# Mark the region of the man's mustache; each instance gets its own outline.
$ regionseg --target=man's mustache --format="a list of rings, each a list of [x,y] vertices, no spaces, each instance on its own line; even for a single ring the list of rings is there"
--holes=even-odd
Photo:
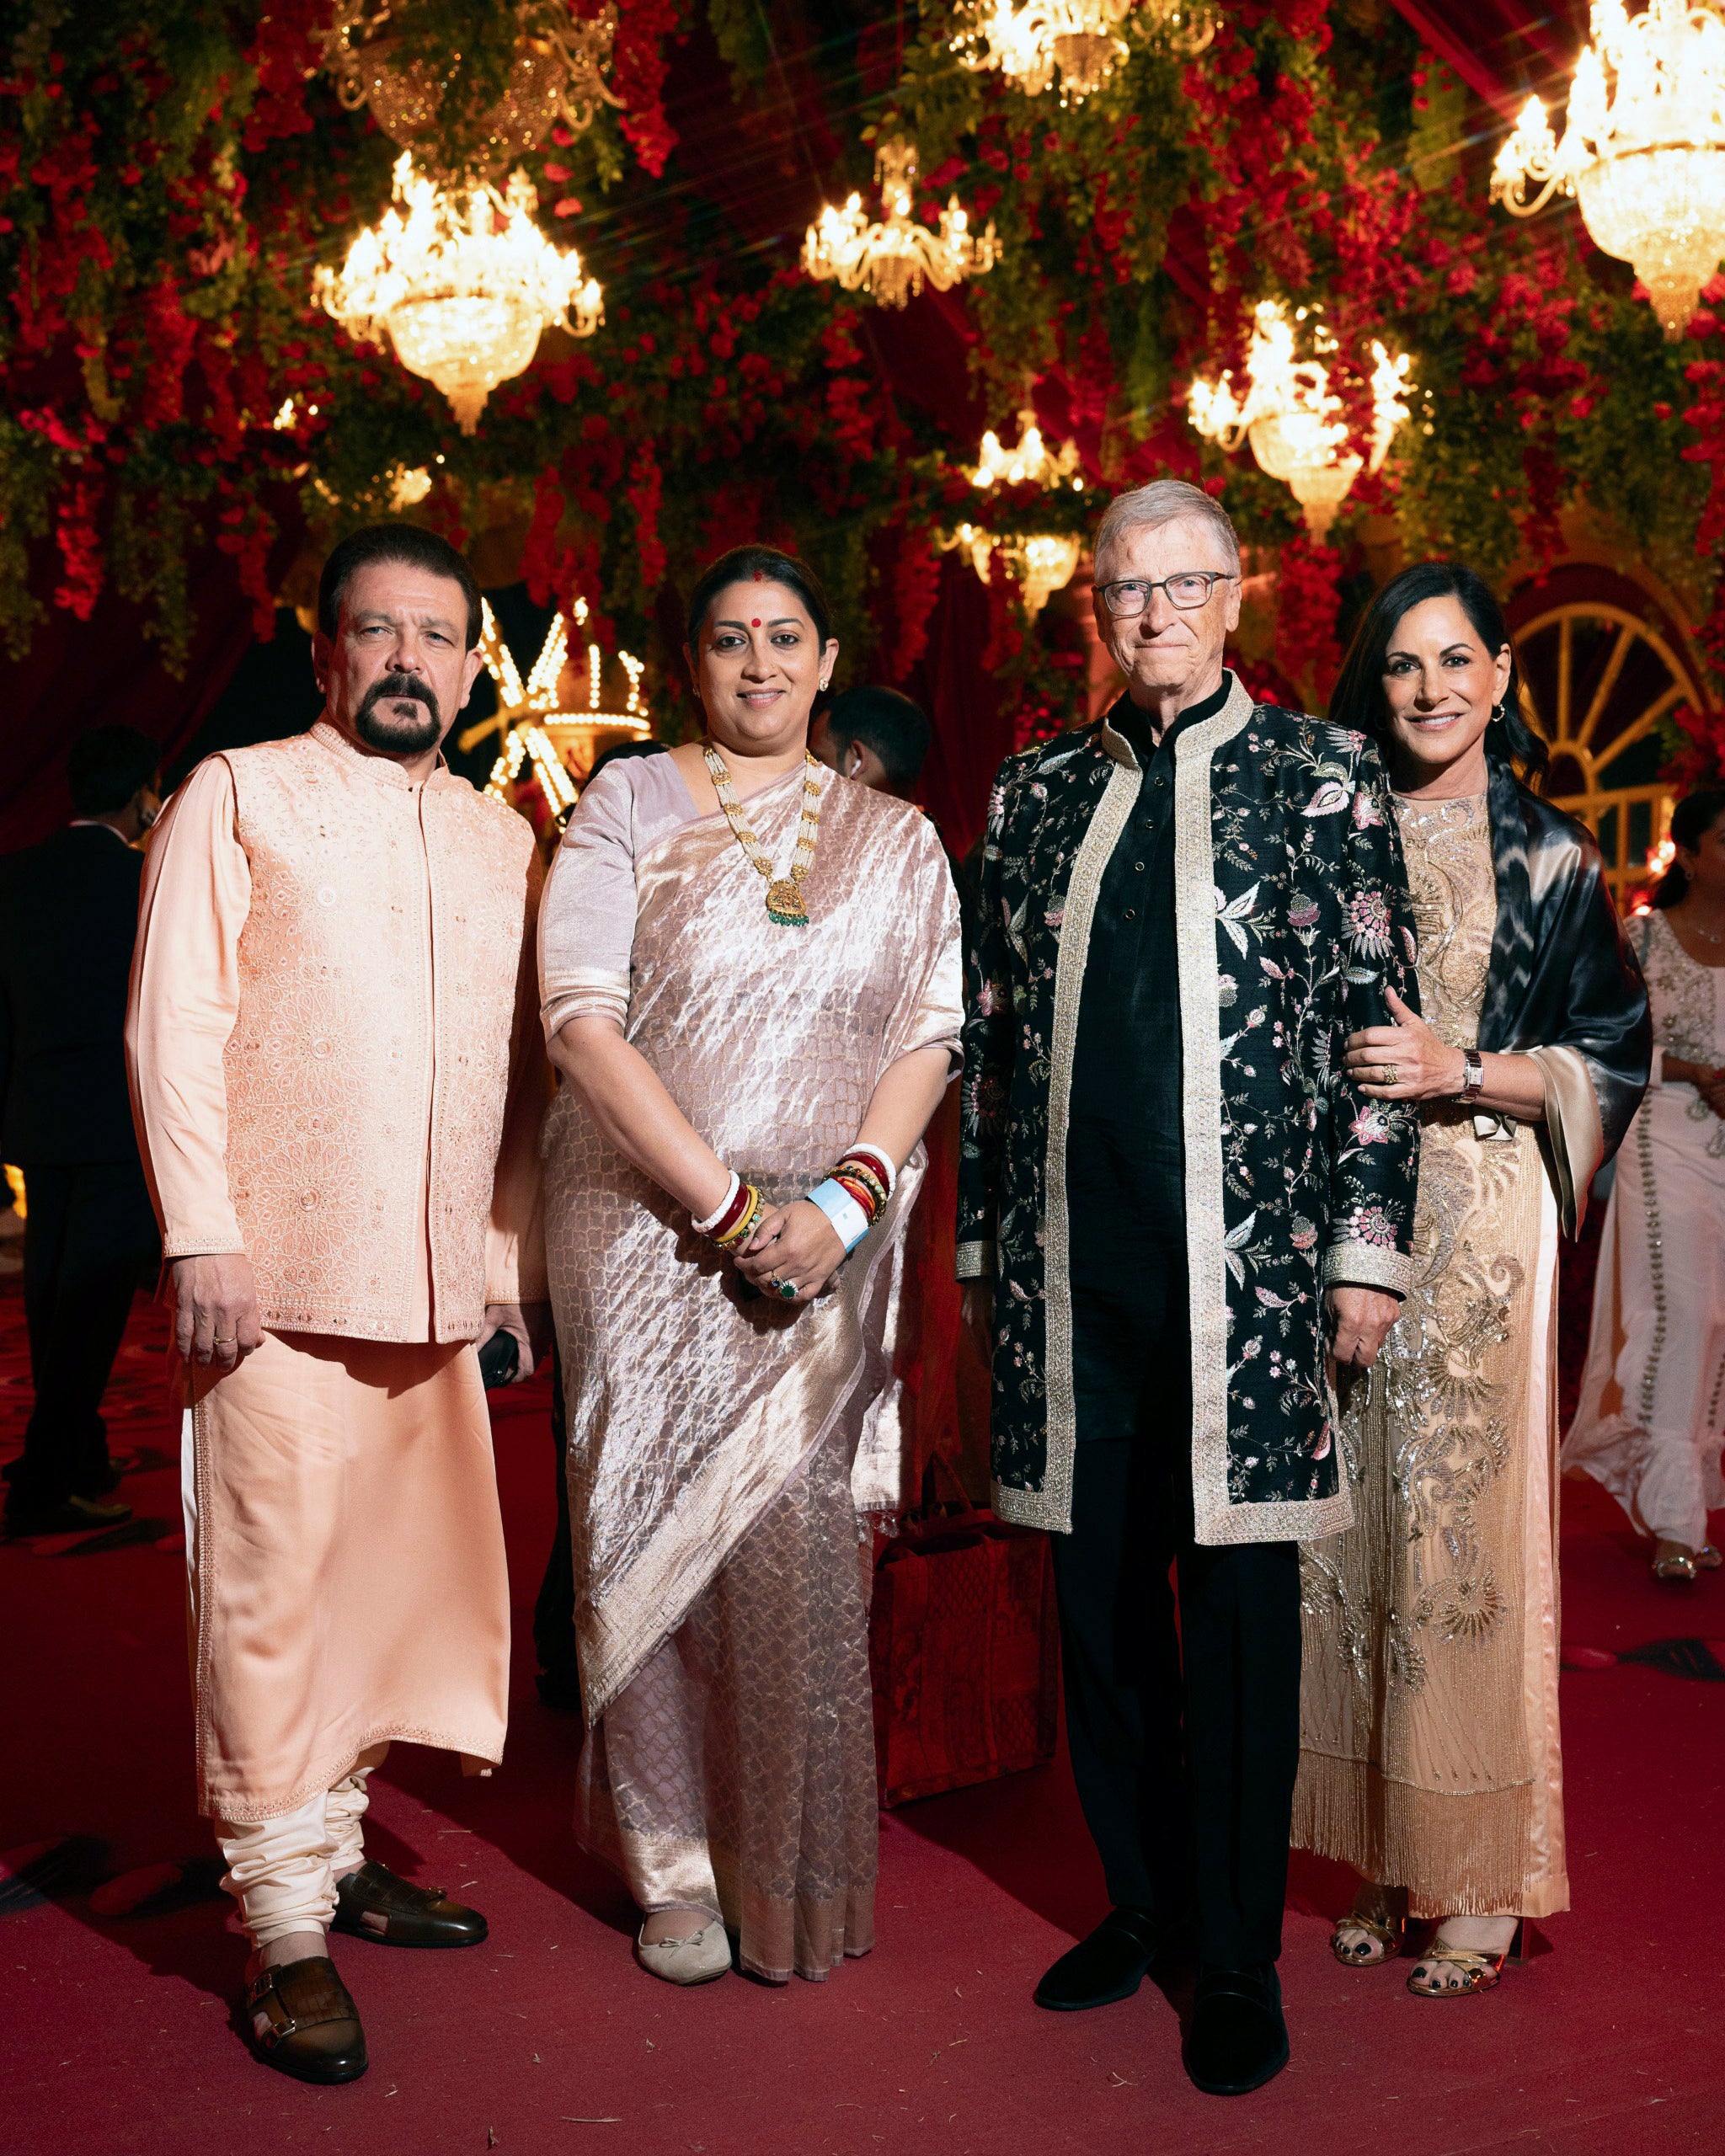
[[[361,708],[361,715],[370,714],[382,701],[412,700],[424,703],[434,722],[441,722],[441,713],[435,690],[419,676],[397,670],[380,678],[366,694]]]

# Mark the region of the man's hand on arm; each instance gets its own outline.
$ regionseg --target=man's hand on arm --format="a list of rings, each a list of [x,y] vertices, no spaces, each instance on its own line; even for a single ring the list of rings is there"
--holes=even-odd
[[[1399,1298],[1380,1289],[1338,1283],[1326,1291],[1326,1307],[1329,1320],[1331,1376],[1338,1367],[1369,1368],[1375,1360],[1388,1331],[1400,1313]]]
[[[262,1336],[252,1267],[244,1253],[227,1252],[181,1257],[172,1262],[171,1273],[175,1303],[174,1336],[176,1349],[183,1358],[222,1369],[232,1369],[261,1344]]]

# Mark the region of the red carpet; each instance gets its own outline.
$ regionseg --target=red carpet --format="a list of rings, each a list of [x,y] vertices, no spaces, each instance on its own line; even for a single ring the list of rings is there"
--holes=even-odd
[[[1412,2150],[1426,2156],[1498,2150],[1597,2156],[1725,2148],[1725,2034],[1719,2009],[1717,1929],[1725,1902],[1725,1686],[1623,1662],[1563,1678],[1574,1913],[1549,1925],[1555,1951],[1484,1999],[1439,2005],[1411,1999],[1395,1971],[1343,1972],[1326,1952],[1327,1924],[1349,1887],[1330,1866],[1297,1863],[1283,1968],[1295,2044],[1290,2069],[1260,2096],[1230,2103],[1198,2097],[1179,2072],[1178,2006],[1156,1991],[1084,2017],[1040,2015],[1028,2002],[1033,1977],[1100,1913],[1100,1885],[1063,1765],[909,1807],[884,1822],[879,1949],[826,1983],[774,1991],[738,1978],[681,1994],[637,1972],[628,1956],[628,1905],[613,1881],[576,1857],[567,1828],[576,1731],[535,1699],[527,1622],[552,1513],[544,1391],[531,1386],[498,1417],[498,1451],[517,1596],[516,1717],[505,1771],[491,1783],[464,1782],[442,1758],[398,1749],[377,1781],[372,1849],[397,1868],[460,1888],[491,1918],[490,1943],[460,1955],[410,1955],[338,1940],[338,1956],[366,2014],[373,2068],[350,2089],[306,2090],[253,2064],[232,2020],[240,1952],[217,1899],[128,1919],[99,1917],[75,1883],[0,1917],[0,2147],[10,2156],[265,2156],[295,2149],[356,2156],[628,2152],[630,2156],[792,2156],[908,2152]],[[109,1872],[206,1853],[206,1829],[192,1812],[179,1554],[147,1543],[93,1552],[0,1547],[0,1620],[7,1644],[0,1849],[82,1833],[107,1842]],[[1614,1652],[1674,1636],[1725,1641],[1725,1575],[1682,1595],[1651,1585],[1643,1555],[1607,1500],[1572,1483],[1565,1486],[1564,1632],[1569,1645]],[[159,1409],[161,1318],[140,1304],[110,1399],[115,1441],[153,1448],[125,1486],[139,1514],[177,1526],[175,1434]],[[20,1302],[11,1282],[0,1283],[0,1448],[16,1444],[24,1398]]]

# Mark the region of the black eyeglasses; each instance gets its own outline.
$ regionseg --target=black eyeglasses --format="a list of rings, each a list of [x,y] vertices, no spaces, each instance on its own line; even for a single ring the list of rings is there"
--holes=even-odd
[[[1179,573],[1162,580],[1124,579],[1098,587],[1108,615],[1116,618],[1137,616],[1146,610],[1156,590],[1165,591],[1172,606],[1181,611],[1195,611],[1208,603],[1216,582],[1238,580],[1230,573],[1191,571]]]

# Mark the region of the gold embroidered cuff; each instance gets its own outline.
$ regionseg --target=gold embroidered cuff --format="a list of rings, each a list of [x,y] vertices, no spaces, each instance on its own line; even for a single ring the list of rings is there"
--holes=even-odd
[[[1411,1255],[1359,1241],[1345,1241],[1331,1245],[1325,1256],[1323,1274],[1326,1287],[1345,1284],[1372,1288],[1405,1296],[1411,1287],[1414,1265]]]
[[[995,1273],[996,1244],[990,1240],[959,1243],[956,1252],[955,1275],[959,1281],[991,1278]]]

